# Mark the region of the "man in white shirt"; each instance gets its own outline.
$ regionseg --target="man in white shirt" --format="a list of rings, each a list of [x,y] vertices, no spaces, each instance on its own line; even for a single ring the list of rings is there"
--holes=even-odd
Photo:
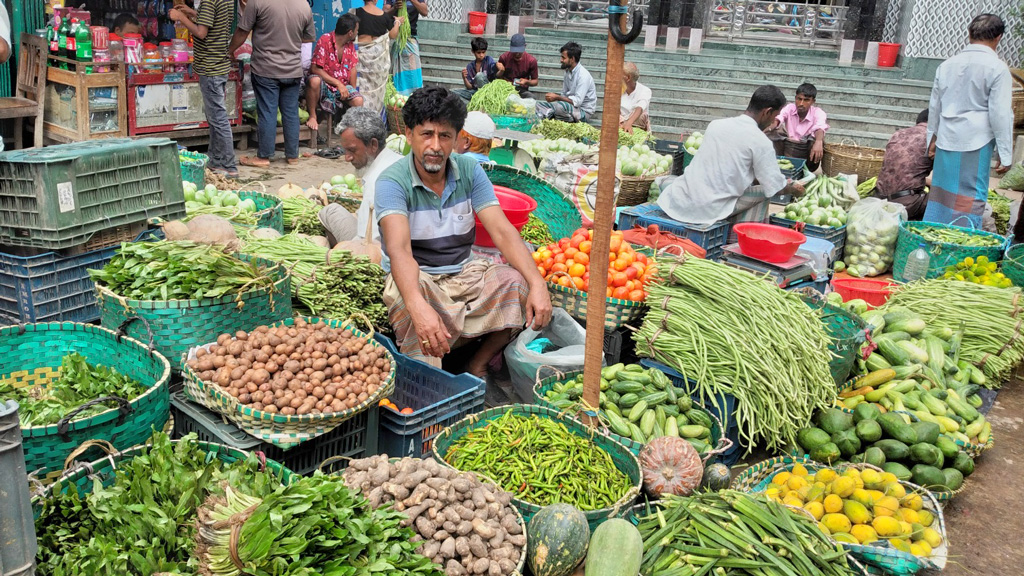
[[[366,169],[363,175],[363,196],[361,204],[356,213],[357,221],[357,238],[364,239],[370,217],[370,212],[374,204],[375,185],[378,177],[385,169],[404,157],[386,146],[386,128],[379,115],[366,108],[356,107],[346,111],[341,121],[340,141],[345,154],[345,159],[358,170]],[[373,240],[379,241],[380,237],[379,228],[376,222],[371,230]]]
[[[937,70],[930,101],[927,134],[929,153],[934,159],[933,180],[923,221],[943,223],[980,228],[988,196],[990,171],[993,152],[997,152],[999,160],[998,174],[1005,173],[1011,164],[1013,139],[1012,80],[1007,65],[994,52],[1006,29],[1001,17],[991,14],[980,14],[968,26],[970,44],[957,55],[942,63]]]
[[[562,94],[546,93],[544,102],[538,102],[536,106],[537,113],[540,118],[552,118],[567,122],[585,122],[595,112],[597,103],[596,86],[592,76],[587,69],[580,64],[582,49],[580,45],[574,42],[567,42],[561,49],[561,68],[565,71]]]
[[[624,87],[620,102],[620,128],[632,134],[634,128],[650,131],[649,114],[649,108],[652,95],[651,89],[638,82],[640,74],[636,64],[627,61],[623,67],[624,79],[623,83]]]
[[[681,222],[700,225],[713,223],[726,219],[732,222],[762,222],[767,218],[770,198],[781,192],[802,195],[804,191],[802,184],[787,179],[779,169],[773,145],[764,132],[773,123],[786,102],[786,98],[780,89],[772,85],[764,85],[755,91],[744,113],[736,117],[716,120],[710,123],[705,133],[701,149],[683,175],[664,188],[656,204],[671,218]]]

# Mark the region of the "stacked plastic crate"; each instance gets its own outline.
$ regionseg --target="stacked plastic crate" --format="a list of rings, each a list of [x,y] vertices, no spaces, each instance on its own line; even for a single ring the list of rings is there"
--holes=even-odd
[[[113,256],[121,242],[133,240],[146,231],[153,219],[175,219],[186,215],[177,146],[167,138],[133,139],[110,139],[0,153],[0,323],[24,323],[54,321],[95,322],[100,317],[88,271],[103,267]]]

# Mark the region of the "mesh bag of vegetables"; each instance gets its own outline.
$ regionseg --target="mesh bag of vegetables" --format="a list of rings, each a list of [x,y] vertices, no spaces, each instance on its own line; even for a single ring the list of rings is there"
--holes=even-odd
[[[877,276],[885,273],[893,263],[894,255],[900,224],[908,218],[906,208],[901,204],[887,201],[877,198],[865,198],[856,203],[850,210],[848,216],[847,238],[845,248],[845,260],[848,274],[857,277]]]
[[[1016,163],[1011,168],[1000,180],[998,188],[1007,189],[1017,191],[1024,191],[1024,163]]]

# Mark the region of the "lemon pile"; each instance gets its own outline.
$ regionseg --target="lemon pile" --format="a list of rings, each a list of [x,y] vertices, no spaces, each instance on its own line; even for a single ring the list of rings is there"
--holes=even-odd
[[[782,471],[773,476],[765,495],[777,502],[806,510],[819,522],[819,528],[839,543],[867,544],[885,539],[896,549],[922,557],[930,557],[934,548],[943,544],[940,532],[931,526],[935,523],[935,515],[923,507],[923,499],[919,494],[909,493],[893,474],[870,469],[860,470],[851,468],[840,473],[833,469],[823,468],[814,473],[809,472],[802,464],[795,464],[791,471]]]
[[[968,257],[954,265],[947,268],[942,278],[953,280],[971,282],[995,287],[1006,288],[1012,287],[1012,282],[998,268],[997,263],[989,261],[986,256],[982,255],[976,258]]]

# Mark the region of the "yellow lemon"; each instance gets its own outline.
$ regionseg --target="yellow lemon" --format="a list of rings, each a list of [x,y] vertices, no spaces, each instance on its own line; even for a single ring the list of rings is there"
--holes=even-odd
[[[866,524],[870,522],[872,518],[871,514],[864,505],[853,500],[846,500],[844,503],[844,513],[853,524]]]
[[[900,537],[908,539],[912,537],[913,533],[913,528],[911,524],[903,521],[899,521],[900,529]]]
[[[923,532],[925,528],[919,523],[912,523],[911,537],[912,540],[921,540],[923,537]]]
[[[885,486],[884,493],[885,495],[892,496],[898,499],[902,500],[906,495],[906,489],[901,484],[897,483],[893,483]]]
[[[852,526],[849,518],[842,514],[834,513],[824,514],[821,520],[833,535],[837,533],[849,533]]]
[[[917,512],[909,508],[899,508],[899,517],[904,521],[913,524],[920,523],[920,519]]]
[[[793,490],[798,490],[804,488],[808,486],[807,482],[804,477],[793,475],[786,481],[786,486]]]
[[[841,498],[833,493],[824,498],[823,506],[826,513],[837,513],[843,510],[843,502]]]
[[[881,475],[881,482],[886,485],[894,484],[899,482],[898,478],[893,473],[889,472],[882,472]]]
[[[866,487],[872,489],[877,489],[882,487],[883,485],[880,472],[870,469],[862,470],[860,476]]]
[[[859,540],[855,537],[850,534],[844,533],[836,533],[831,535],[832,539],[841,544],[860,544]]]
[[[862,544],[867,544],[878,540],[878,536],[875,531],[870,525],[862,524],[852,526],[850,534],[858,540]]]
[[[824,514],[824,508],[822,503],[812,501],[805,504],[803,508],[814,517],[815,520],[821,520]]]
[[[772,483],[782,486],[786,484],[792,475],[789,471],[782,471],[775,475],[772,480]]]
[[[866,490],[870,496],[872,500],[872,505],[878,501],[886,495],[884,492],[877,490]]]
[[[909,547],[910,553],[918,557],[926,557],[930,556],[930,550],[926,549],[927,544],[925,543],[923,547],[920,543],[912,543]]]
[[[804,465],[798,463],[793,466],[791,473],[795,476],[804,477],[808,476],[808,471]]]
[[[782,499],[782,503],[786,505],[791,506],[798,508],[802,508],[804,504],[803,500],[794,494],[791,494]]]
[[[831,485],[831,493],[842,498],[850,497],[857,487],[856,483],[853,478],[846,476],[841,476],[834,480]]]
[[[898,512],[900,508],[900,502],[895,498],[890,496],[886,496],[878,500],[874,505],[874,516],[895,516]]]
[[[898,521],[891,517],[885,516],[876,516],[872,522],[872,526],[876,532],[880,537],[886,538],[897,537],[900,533],[900,526]]]
[[[872,507],[877,498],[873,498],[870,491],[862,489],[856,489],[850,497],[849,499],[866,507]]]
[[[836,472],[832,469],[825,468],[817,471],[814,478],[816,482],[821,482],[827,484],[833,481],[837,476]]]
[[[826,494],[826,487],[824,483],[820,482],[815,482],[810,487],[805,497],[805,501],[812,501],[821,502]]]
[[[765,490],[766,496],[771,497],[776,497],[780,496],[782,491],[777,485],[772,485]]]
[[[844,477],[848,477],[855,481],[855,488],[864,488],[864,482],[861,476],[861,472],[856,469],[853,468],[846,470],[843,474]]]
[[[942,538],[939,532],[931,528],[924,528],[922,535],[922,540],[927,543],[933,549],[942,545]]]
[[[919,521],[923,526],[928,527],[932,525],[934,521],[934,515],[930,511],[925,509],[917,510]]]
[[[907,494],[902,500],[902,504],[907,507],[913,510],[918,511],[922,509],[923,505],[923,500],[921,496],[917,494]]]

